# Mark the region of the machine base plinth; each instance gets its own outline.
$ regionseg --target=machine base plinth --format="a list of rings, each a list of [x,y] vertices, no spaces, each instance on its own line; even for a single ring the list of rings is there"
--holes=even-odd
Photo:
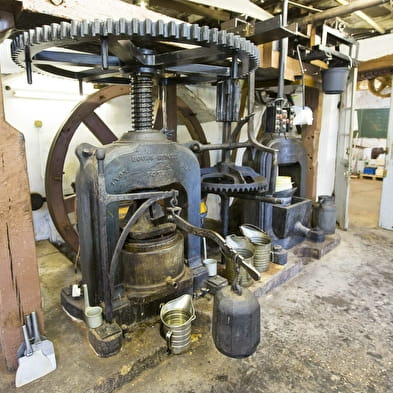
[[[124,324],[128,325],[136,322],[140,322],[155,316],[159,315],[161,304],[187,293],[192,295],[193,291],[194,269],[185,268],[183,276],[177,281],[175,286],[169,285],[159,288],[155,288],[148,292],[142,292],[131,289],[126,290],[122,297],[113,301],[113,317],[119,325]],[[84,311],[83,297],[72,298],[71,287],[66,287],[61,290],[61,303],[66,312],[75,318],[84,320]]]
[[[206,284],[206,280],[209,278],[207,269],[205,266],[201,265],[200,266],[192,268],[193,274],[193,286],[194,290],[199,289],[205,285]]]
[[[108,357],[112,356],[116,354],[120,351],[122,344],[122,331],[117,323],[108,323],[104,322],[101,326],[95,329],[89,329],[88,337],[89,341],[97,355],[100,357]]]
[[[327,253],[339,245],[340,241],[340,237],[337,233],[332,235],[327,235],[324,241],[319,243],[306,240],[302,243],[292,249],[292,252],[296,255],[300,257],[310,257],[315,259],[319,259],[323,257]]]
[[[61,300],[61,304],[64,310],[73,317],[84,321],[84,309],[83,298],[82,296],[78,297],[72,297],[72,287],[68,286],[61,289],[61,294],[60,292]]]
[[[212,295],[215,295],[217,291],[224,287],[228,285],[228,281],[226,278],[219,275],[215,275],[217,276],[209,277],[206,284],[206,285]]]
[[[148,293],[129,290],[126,293],[126,299],[121,298],[118,304],[114,301],[114,317],[118,323],[128,325],[136,322],[140,322],[159,315],[160,311],[160,306],[164,303],[184,294],[193,294],[193,275],[191,269],[187,268],[183,277],[176,282],[176,287],[169,285],[154,292],[153,291]]]

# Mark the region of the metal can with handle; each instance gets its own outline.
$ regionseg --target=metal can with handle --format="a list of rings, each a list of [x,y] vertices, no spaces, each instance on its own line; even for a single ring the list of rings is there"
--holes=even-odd
[[[179,354],[188,350],[191,343],[191,327],[192,321],[196,318],[191,295],[186,294],[168,302],[161,308],[160,315],[163,331],[167,344],[168,351],[174,354]]]

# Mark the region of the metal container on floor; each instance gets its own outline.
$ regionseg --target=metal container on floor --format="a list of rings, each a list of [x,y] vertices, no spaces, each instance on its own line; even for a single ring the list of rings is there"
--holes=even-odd
[[[167,343],[168,351],[174,354],[179,354],[188,350],[191,342],[191,323],[196,318],[191,295],[186,294],[168,302],[161,308],[160,315],[162,323],[163,332]]]
[[[255,296],[250,290],[243,288],[240,294],[233,291],[229,285],[218,291],[214,298],[213,312],[212,331],[213,338],[216,348],[225,355],[234,358],[241,358],[249,356],[254,353],[260,341],[260,306]]]
[[[318,197],[318,202],[315,208],[315,226],[319,228],[326,234],[334,234],[336,227],[336,208],[334,196],[322,195]]]

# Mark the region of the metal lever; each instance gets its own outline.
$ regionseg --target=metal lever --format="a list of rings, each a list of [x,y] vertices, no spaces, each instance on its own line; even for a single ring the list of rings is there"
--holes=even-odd
[[[179,216],[181,209],[180,207],[168,207],[167,209],[170,214],[168,218],[170,222],[171,221],[176,224],[177,227],[186,232],[201,237],[205,237],[210,239],[216,243],[219,247],[224,256],[228,258],[233,259],[236,264],[244,268],[250,275],[254,280],[258,281],[260,278],[260,273],[252,266],[246,262],[245,262],[243,257],[227,244],[225,240],[221,235],[216,232],[212,230],[195,226],[194,226]]]

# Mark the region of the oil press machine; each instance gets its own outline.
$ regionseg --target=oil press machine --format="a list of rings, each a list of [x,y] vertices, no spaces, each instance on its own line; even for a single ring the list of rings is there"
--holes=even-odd
[[[237,148],[230,145],[230,122],[238,120],[239,80],[252,73],[259,63],[258,49],[249,41],[232,33],[184,23],[109,19],[105,21],[74,21],[38,27],[17,35],[12,42],[12,54],[14,61],[26,69],[28,83],[32,83],[32,71],[76,79],[80,82],[91,82],[109,84],[130,84],[132,108],[132,129],[124,134],[119,140],[104,146],[95,146],[85,143],[78,146],[76,152],[80,165],[76,180],[78,229],[82,278],[91,302],[102,307],[106,323],[104,329],[89,333],[90,342],[100,356],[108,356],[119,350],[121,338],[120,325],[134,323],[158,314],[160,304],[184,293],[192,293],[207,280],[207,272],[201,261],[201,236],[209,237],[218,243],[223,253],[247,268],[242,258],[227,245],[221,236],[200,228],[201,177],[199,164],[195,153],[205,147],[196,141],[185,147],[168,139],[170,130],[153,130],[153,84],[155,80],[165,80],[164,87],[172,83],[215,82],[218,86],[218,96],[221,101],[220,112],[225,122],[223,148]],[[83,301],[72,294],[71,287],[62,289],[61,303],[71,315],[83,319]],[[252,172],[252,181],[246,175],[244,192],[250,188],[245,184],[256,183],[258,191],[266,188],[266,181],[250,168],[233,168],[232,163],[226,163],[226,172]],[[249,144],[264,149],[256,140],[252,139]],[[182,44],[193,44],[192,49],[183,49]],[[167,111],[163,105],[163,118]],[[259,330],[256,336],[259,343]]]
[[[268,219],[256,224],[269,231],[275,221],[274,210],[298,212],[301,205],[309,207],[310,201],[303,200],[284,208],[280,197],[274,194],[278,166],[286,163],[290,156],[285,148],[288,138],[283,139],[279,147],[266,141],[262,144],[253,132],[255,70],[259,64],[258,48],[249,41],[232,33],[185,23],[109,19],[105,21],[73,21],[39,27],[17,35],[12,42],[12,59],[26,69],[28,83],[32,83],[32,71],[71,78],[83,82],[131,86],[132,128],[118,140],[101,147],[85,143],[78,146],[76,152],[80,165],[76,180],[78,230],[82,279],[92,303],[102,307],[105,319],[104,328],[89,330],[89,340],[100,356],[108,356],[120,350],[122,332],[120,327],[158,315],[160,304],[184,294],[191,294],[203,286],[207,279],[207,272],[202,263],[201,236],[215,241],[226,258],[245,268],[257,279],[260,274],[244,262],[243,258],[232,249],[219,234],[201,227],[200,206],[202,196],[212,192],[221,196],[221,235],[227,235],[229,228],[229,202],[232,197],[257,204],[273,212]],[[170,139],[173,134],[167,127],[167,103],[163,100],[163,130],[153,129],[153,84],[158,84],[165,97],[167,86],[188,83],[210,82],[217,86],[216,120],[222,123],[222,143],[211,144],[196,140],[182,145]],[[67,312],[81,320],[84,316],[83,300],[73,294],[70,286],[61,291],[61,302]],[[239,114],[240,82],[245,79],[248,83],[247,115],[242,120]],[[201,166],[198,157],[212,150],[221,150],[221,160],[214,166]],[[254,329],[250,349],[236,354],[223,350],[229,356],[246,356],[254,352],[260,333]],[[233,162],[230,152],[241,148],[248,149],[242,166]],[[259,326],[259,308],[256,301],[250,317],[253,326]],[[247,127],[247,141],[238,143],[238,136],[243,126]],[[233,279],[232,290],[240,295],[242,291]],[[303,168],[303,157],[299,159],[294,168]],[[250,220],[247,205],[244,209],[244,220]],[[295,222],[288,222],[287,228],[292,228]],[[192,48],[182,46],[191,43]],[[106,133],[104,125],[100,133]],[[225,294],[226,300],[233,295]],[[238,123],[233,130],[232,123]]]

